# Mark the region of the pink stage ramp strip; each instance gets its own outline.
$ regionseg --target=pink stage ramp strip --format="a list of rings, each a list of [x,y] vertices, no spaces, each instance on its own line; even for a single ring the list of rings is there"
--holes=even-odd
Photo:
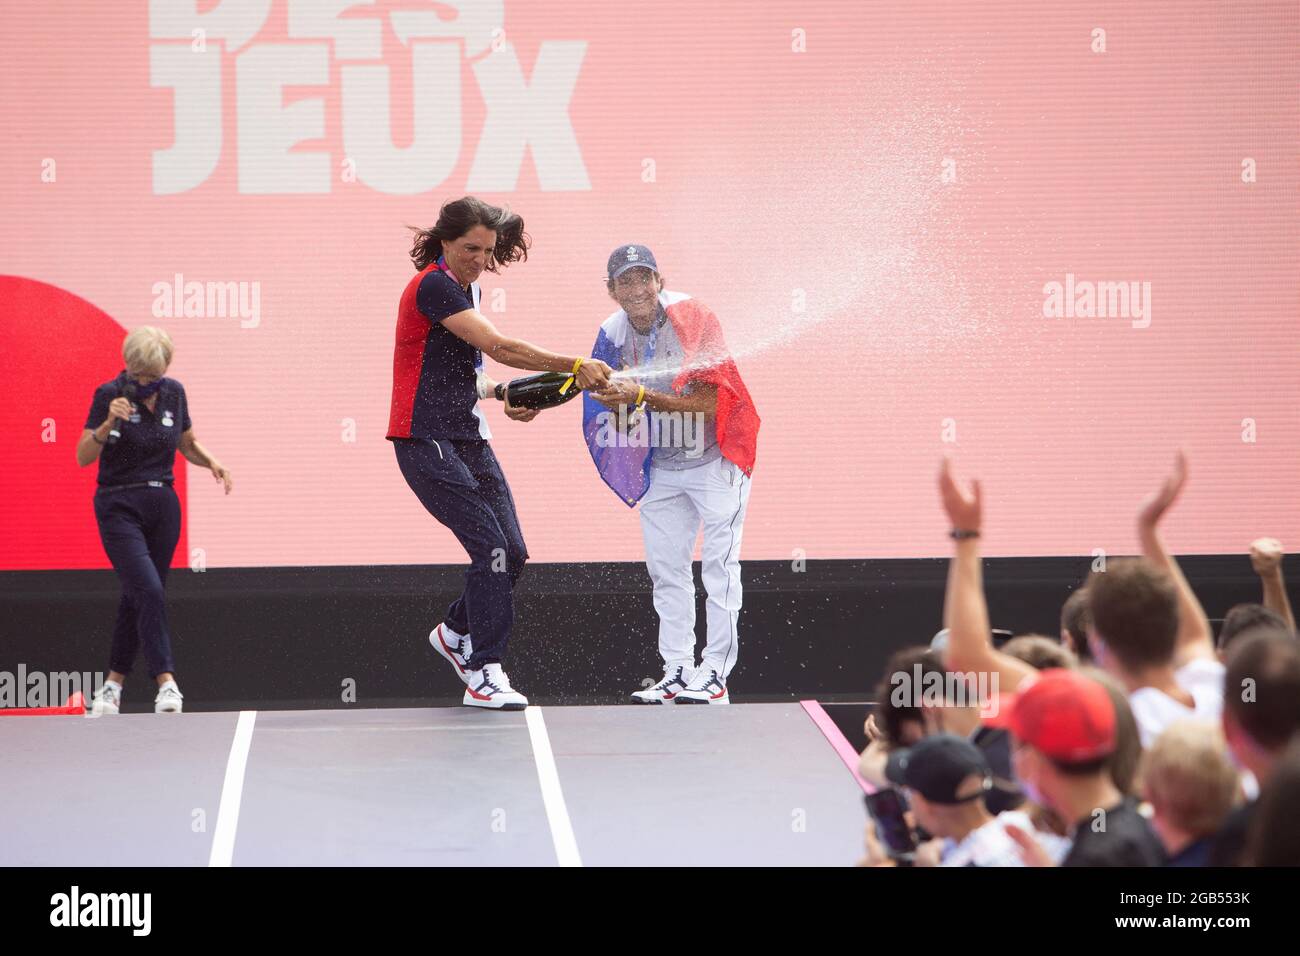
[[[866,794],[876,793],[876,788],[860,775],[858,770],[859,756],[833,721],[818,702],[814,700],[802,700],[801,705],[817,726],[840,757],[855,780]]]

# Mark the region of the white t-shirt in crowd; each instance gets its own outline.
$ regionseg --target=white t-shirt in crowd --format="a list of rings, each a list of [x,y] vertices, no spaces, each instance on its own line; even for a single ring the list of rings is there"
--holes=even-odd
[[[940,865],[944,867],[975,866],[979,867],[1024,866],[1018,846],[1005,830],[1008,823],[1035,837],[1055,863],[1059,863],[1070,849],[1071,841],[1061,837],[1035,830],[1030,818],[1022,811],[1004,811],[986,824],[972,831],[959,842],[948,839],[944,841]]]
[[[1147,687],[1141,688],[1129,694],[1129,702],[1136,721],[1143,748],[1150,747],[1166,727],[1180,720],[1197,719],[1216,723],[1220,720],[1223,704],[1225,669],[1223,663],[1211,658],[1197,658],[1175,671],[1175,682],[1192,696],[1195,706],[1189,708],[1158,689]]]

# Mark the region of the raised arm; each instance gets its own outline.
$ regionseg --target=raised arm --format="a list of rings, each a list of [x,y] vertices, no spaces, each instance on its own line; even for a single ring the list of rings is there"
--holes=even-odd
[[[1276,538],[1259,538],[1250,545],[1250,556],[1253,568],[1261,580],[1263,591],[1263,605],[1283,617],[1292,632],[1296,632],[1296,624],[1286,589],[1282,571],[1282,560],[1284,553],[1282,545]]]
[[[1174,468],[1158,490],[1144,500],[1138,513],[1138,533],[1143,555],[1150,562],[1170,575],[1178,594],[1179,627],[1175,663],[1179,666],[1199,657],[1215,658],[1212,632],[1207,616],[1173,556],[1167,551],[1159,532],[1159,525],[1163,517],[1177,500],[1186,484],[1188,471],[1186,457],[1181,450],[1177,456]]]
[[[954,540],[954,555],[950,563],[944,605],[944,624],[949,632],[945,666],[951,671],[995,673],[998,677],[998,687],[1001,692],[1013,691],[1028,677],[1036,673],[1030,665],[997,650],[992,646],[991,631],[982,583],[982,571],[978,536],[982,521],[982,502],[979,482],[975,482],[969,490],[953,476],[951,461],[945,456],[939,476],[939,486],[944,508],[953,530],[975,535]]]

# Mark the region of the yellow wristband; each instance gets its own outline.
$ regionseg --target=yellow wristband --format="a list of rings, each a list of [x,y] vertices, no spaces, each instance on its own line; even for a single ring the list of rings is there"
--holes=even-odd
[[[576,360],[573,367],[571,371],[571,375],[576,375],[581,367],[585,360],[583,357],[579,356]]]
[[[644,385],[640,385],[637,398],[634,404],[639,406],[643,403],[645,396],[645,389]]]

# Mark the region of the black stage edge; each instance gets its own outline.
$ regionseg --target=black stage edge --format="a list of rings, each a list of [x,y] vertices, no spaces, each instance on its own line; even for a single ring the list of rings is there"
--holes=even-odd
[[[457,704],[461,691],[448,666],[427,649],[426,636],[463,584],[463,565],[172,570],[169,582],[169,613],[180,682],[188,710],[333,708]],[[829,703],[867,700],[891,651],[928,640],[940,627],[947,559],[812,560],[799,572],[788,562],[745,562],[740,658],[730,680],[736,702],[814,698]],[[530,564],[517,588],[517,619],[507,668],[515,684],[539,704],[614,703],[661,672],[656,649],[657,626],[648,574],[641,563]],[[119,589],[113,571],[0,572],[0,672],[105,672]],[[1091,558],[986,558],[985,583],[994,627],[1057,635],[1060,604],[1089,571]],[[1260,600],[1261,588],[1245,555],[1197,555],[1179,560],[1212,619],[1219,619],[1234,603]],[[151,711],[153,695],[140,663],[126,690],[126,712]],[[861,735],[861,709],[847,707],[834,714],[845,730]],[[704,594],[697,565],[697,634],[703,643]],[[1284,567],[1291,581],[1300,576],[1300,556],[1288,556]],[[355,701],[344,702],[347,681],[355,682]]]

